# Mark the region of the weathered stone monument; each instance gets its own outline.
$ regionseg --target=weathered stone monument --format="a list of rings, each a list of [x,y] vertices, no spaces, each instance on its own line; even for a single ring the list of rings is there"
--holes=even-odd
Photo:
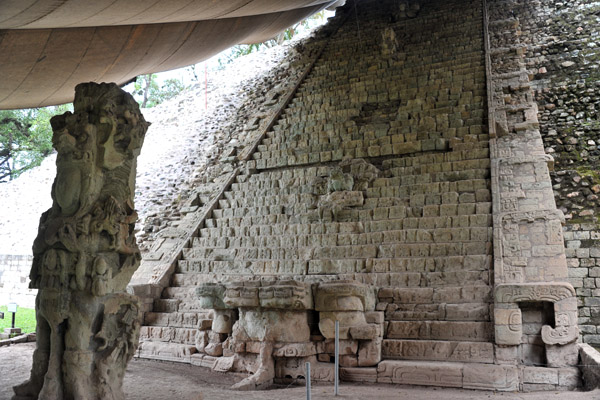
[[[340,377],[348,381],[429,385],[506,391],[571,389],[580,386],[578,359],[577,293],[569,278],[562,231],[563,215],[556,207],[550,177],[552,158],[544,152],[526,58],[518,44],[522,33],[507,1],[418,1],[404,2],[367,0],[346,5],[338,14],[322,51],[306,51],[315,57],[295,85],[258,132],[255,140],[238,153],[238,164],[214,199],[195,203],[175,225],[163,231],[131,283],[131,289],[143,299],[144,319],[138,356],[250,374],[235,387],[252,390],[274,381],[289,381],[305,376],[304,363],[310,362],[312,380],[332,380],[334,323],[340,321]],[[354,6],[361,24],[356,29]]]
[[[34,249],[32,287],[38,288],[38,343],[31,380],[15,389],[18,398],[123,398],[120,388],[125,365],[132,355],[248,374],[233,387],[244,391],[305,378],[309,362],[312,380],[333,381],[335,326],[339,322],[339,374],[346,381],[427,385],[506,391],[561,390],[597,386],[600,355],[584,343],[600,343],[600,123],[598,17],[600,6],[583,0],[350,0],[322,30],[302,45],[281,82],[262,94],[261,104],[235,140],[230,140],[189,200],[174,206],[133,278],[140,257],[132,234],[135,215],[132,202],[135,161],[147,125],[132,99],[113,85],[79,85],[74,112],[53,119],[59,171],[52,191],[54,207],[43,215]],[[192,45],[176,50],[191,53]]]
[[[52,188],[53,207],[42,215],[38,234],[33,247],[34,258],[31,273],[31,287],[39,289],[36,301],[37,321],[37,342],[30,379],[15,388],[15,399],[124,399],[121,387],[126,365],[136,350],[139,334],[139,306],[136,298],[124,291],[141,258],[133,232],[137,217],[133,204],[136,163],[148,124],[144,119],[135,100],[115,84],[84,83],[76,87],[74,111],[52,118],[53,144],[57,152],[57,175]]]

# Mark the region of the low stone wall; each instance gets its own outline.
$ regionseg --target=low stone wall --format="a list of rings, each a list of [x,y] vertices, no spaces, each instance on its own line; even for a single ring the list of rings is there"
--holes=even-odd
[[[0,255],[0,305],[5,305],[10,302],[15,302],[21,307],[34,308],[37,290],[33,289],[29,289],[29,274],[33,257],[32,255]]]
[[[600,353],[588,344],[582,343],[578,345],[581,363],[581,367],[583,378],[584,388],[587,390],[592,390],[600,387]]]
[[[579,302],[579,325],[583,343],[600,344],[600,241],[600,228],[591,223],[574,223],[566,225],[564,235],[569,267],[569,280],[576,289]]]

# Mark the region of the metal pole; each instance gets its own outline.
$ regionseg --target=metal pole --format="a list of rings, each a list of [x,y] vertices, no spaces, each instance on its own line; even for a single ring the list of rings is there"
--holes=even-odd
[[[306,398],[307,400],[311,400],[311,376],[310,363],[308,362],[307,361],[305,365],[306,367]]]
[[[338,397],[339,377],[339,321],[335,320],[335,363],[334,386],[334,395]]]
[[[16,328],[15,327],[15,317],[16,313],[13,312],[12,315],[12,329]]]

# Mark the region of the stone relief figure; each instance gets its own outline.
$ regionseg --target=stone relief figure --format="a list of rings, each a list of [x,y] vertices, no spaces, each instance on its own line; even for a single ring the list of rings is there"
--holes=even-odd
[[[381,48],[381,52],[384,57],[393,57],[397,52],[398,44],[395,32],[393,28],[388,27],[381,31],[381,39],[380,44]]]
[[[69,112],[52,118],[53,144],[57,152],[57,175],[52,188],[53,207],[42,214],[37,237],[33,246],[34,259],[30,275],[31,287],[39,289],[36,301],[37,325],[37,343],[30,380],[14,388],[16,399],[125,399],[121,387],[126,365],[135,352],[139,336],[138,303],[135,297],[124,291],[141,258],[133,232],[137,216],[133,206],[136,163],[148,125],[134,99],[115,84],[84,83],[75,88],[74,113]]]

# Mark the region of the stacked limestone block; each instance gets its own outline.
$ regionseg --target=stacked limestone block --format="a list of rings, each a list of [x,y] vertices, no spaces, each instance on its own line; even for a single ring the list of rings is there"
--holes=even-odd
[[[374,343],[373,358],[397,359],[380,368],[383,381],[414,383],[396,376],[399,368],[411,368],[422,360],[459,362],[460,379],[455,385],[462,386],[462,362],[493,363],[493,327],[490,319],[491,285],[491,217],[490,168],[485,115],[485,79],[481,8],[477,4],[466,15],[463,4],[442,2],[413,7],[412,19],[397,5],[368,2],[357,5],[360,17],[360,32],[352,22],[342,25],[280,119],[259,146],[248,166],[257,173],[239,176],[187,250],[159,304],[178,303],[176,315],[186,309],[200,309],[194,296],[193,286],[207,282],[276,277],[311,282],[350,279],[380,288],[375,311],[367,317],[373,326],[380,326],[382,341],[376,329],[354,333]],[[376,381],[379,373],[376,367],[354,370],[362,365],[359,346],[342,360],[345,378]],[[188,340],[189,352],[195,352]]]
[[[231,185],[182,256],[170,281],[142,329],[141,356],[172,359],[227,370],[271,373],[274,359],[274,378],[302,377],[305,357],[316,357],[314,379],[331,379],[332,344],[331,333],[333,319],[342,321],[342,377],[348,380],[448,386],[481,389],[512,390],[535,388],[541,377],[552,376],[552,389],[577,386],[577,372],[572,368],[534,369],[538,354],[549,354],[554,363],[562,350],[575,331],[571,322],[573,293],[564,282],[560,221],[544,182],[548,175],[546,158],[527,160],[518,148],[511,149],[509,164],[525,165],[524,169],[498,168],[499,155],[492,157],[508,189],[492,202],[492,179],[488,129],[483,7],[479,1],[382,2],[366,1],[357,4],[358,30],[352,3],[341,13],[353,13],[332,37],[305,80]],[[237,285],[249,294],[282,279],[312,286],[316,306],[305,310],[310,341],[285,342],[283,332],[272,336],[272,348],[255,338],[239,336],[235,330],[251,325],[243,315],[262,312],[259,304],[228,304],[237,314],[230,334],[213,330],[223,309],[209,306],[195,288],[212,284]],[[337,306],[319,302],[318,287],[336,284],[373,287],[376,291],[373,307],[352,302]],[[493,107],[493,129],[516,130],[528,139],[536,110]],[[550,309],[567,316],[549,320],[538,302],[551,303]],[[509,182],[517,182],[529,197],[512,196]],[[531,211],[524,223],[506,206]],[[278,353],[279,342],[291,349],[304,342],[301,352]],[[545,283],[529,293],[530,274]],[[202,339],[196,344],[192,338],[194,322]],[[532,310],[520,307],[531,302],[522,299],[529,294],[534,304]],[[171,328],[191,334],[169,334]],[[548,233],[541,228],[549,217]],[[500,211],[494,223],[492,208]],[[537,204],[548,204],[536,213]],[[491,255],[495,239],[496,259]]]

